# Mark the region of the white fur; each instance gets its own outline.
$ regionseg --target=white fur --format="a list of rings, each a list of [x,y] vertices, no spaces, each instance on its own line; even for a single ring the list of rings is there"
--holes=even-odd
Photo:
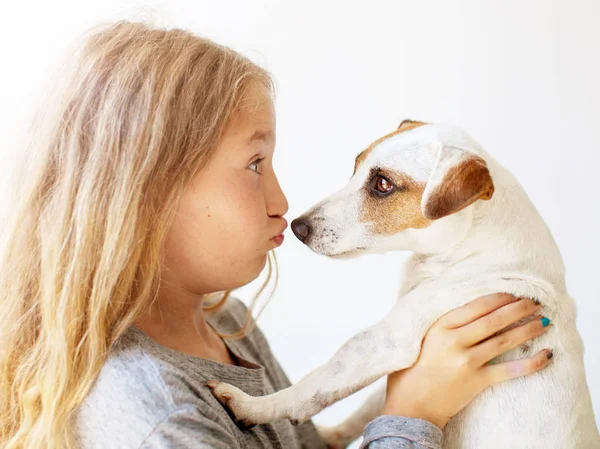
[[[491,386],[449,422],[444,431],[444,449],[599,449],[600,444],[583,367],[583,344],[576,328],[576,305],[566,291],[563,262],[551,233],[516,179],[459,128],[446,125],[425,125],[384,140],[369,154],[345,188],[326,199],[304,215],[313,229],[308,245],[316,252],[330,256],[351,256],[395,250],[409,250],[415,253],[407,265],[398,301],[386,318],[351,339],[324,365],[316,369],[292,387],[264,397],[251,397],[226,384],[215,384],[215,395],[228,405],[237,418],[246,424],[262,423],[281,418],[301,421],[309,418],[328,405],[394,371],[412,366],[418,355],[422,339],[428,329],[441,315],[480,296],[497,292],[507,292],[519,297],[537,298],[544,307],[543,314],[552,320],[553,329],[530,342],[528,354],[514,349],[496,359],[504,361],[530,356],[547,347],[554,350],[554,359],[550,365],[537,373]],[[391,236],[376,235],[369,224],[361,223],[361,200],[371,167],[378,166],[404,173],[419,182],[427,183],[423,200],[443,178],[443,173],[470,152],[486,160],[496,191],[491,201],[478,201],[459,212],[435,221],[425,229],[408,229]],[[356,422],[373,418],[379,411],[372,406],[369,414],[363,410],[348,423],[327,431],[327,437],[349,439],[348,429],[362,430]],[[368,403],[381,405],[381,398],[374,398]]]

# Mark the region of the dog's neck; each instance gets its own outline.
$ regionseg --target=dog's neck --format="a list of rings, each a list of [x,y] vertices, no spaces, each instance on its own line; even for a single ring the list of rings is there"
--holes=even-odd
[[[457,277],[509,272],[516,272],[543,279],[551,283],[558,290],[565,291],[564,265],[557,245],[547,226],[519,183],[510,173],[490,157],[487,163],[494,179],[495,191],[493,198],[489,201],[478,201],[454,216],[444,218],[442,222],[435,224],[442,230],[439,235],[445,240],[435,244],[437,248],[430,252],[416,252],[409,267],[412,282],[441,275]]]

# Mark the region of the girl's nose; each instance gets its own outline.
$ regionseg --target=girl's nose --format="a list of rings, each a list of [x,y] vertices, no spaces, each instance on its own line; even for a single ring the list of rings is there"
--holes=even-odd
[[[275,176],[271,191],[270,200],[268,206],[268,212],[269,216],[282,216],[286,214],[288,210],[288,202],[286,197],[282,190],[278,181]]]

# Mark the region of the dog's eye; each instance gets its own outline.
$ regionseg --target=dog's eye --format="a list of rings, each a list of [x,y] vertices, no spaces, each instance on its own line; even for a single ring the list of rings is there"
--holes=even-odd
[[[375,184],[375,188],[378,192],[382,194],[386,194],[390,192],[393,188],[391,182],[384,177],[382,176],[377,176],[376,182]]]

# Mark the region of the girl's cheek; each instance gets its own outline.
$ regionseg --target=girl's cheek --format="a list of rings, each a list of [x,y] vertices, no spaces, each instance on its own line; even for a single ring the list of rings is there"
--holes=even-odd
[[[261,225],[264,221],[266,217],[266,210],[264,196],[261,188],[254,183],[250,182],[246,182],[241,185],[237,186],[236,193],[231,193],[237,198],[236,203],[237,208],[244,217],[244,220],[248,222],[248,224],[254,223],[257,225]]]
[[[266,220],[266,214],[264,211],[264,207],[261,203],[260,199],[254,196],[250,196],[239,203],[239,214],[241,215],[240,219],[244,224],[248,233],[253,233],[260,232],[261,228],[265,226]]]

